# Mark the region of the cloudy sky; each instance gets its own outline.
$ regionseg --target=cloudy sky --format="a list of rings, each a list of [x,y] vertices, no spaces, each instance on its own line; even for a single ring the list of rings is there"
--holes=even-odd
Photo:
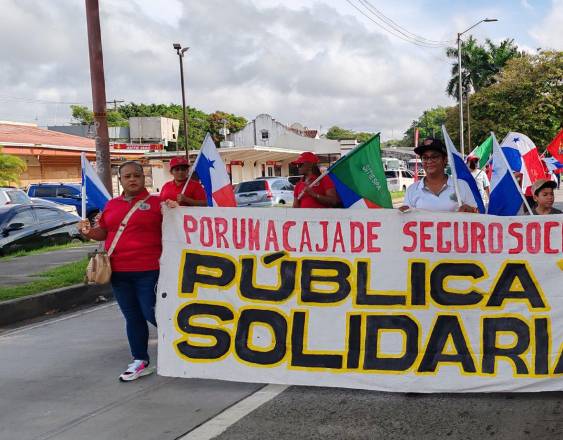
[[[333,125],[359,130],[382,131],[384,139],[399,136],[423,110],[433,106],[454,103],[444,93],[451,62],[446,58],[443,47],[423,47],[403,40],[415,34],[423,39],[453,44],[457,33],[484,17],[499,18],[499,22],[482,24],[472,32],[479,39],[490,38],[496,41],[512,37],[520,47],[530,51],[549,48],[563,50],[563,0],[302,0],[100,0],[107,98],[140,103],[181,103],[178,59],[171,45],[174,41],[190,47],[185,62],[188,104],[208,112],[222,110],[252,118],[261,113],[268,113],[283,123],[299,122],[308,127],[326,129]],[[69,102],[91,106],[91,99],[84,0],[0,0],[0,120],[35,122],[42,126],[70,122]],[[375,10],[402,27],[403,32],[393,36],[374,15]]]

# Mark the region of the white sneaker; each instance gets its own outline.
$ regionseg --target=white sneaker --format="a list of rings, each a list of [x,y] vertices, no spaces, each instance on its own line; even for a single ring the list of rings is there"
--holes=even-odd
[[[154,372],[154,368],[149,368],[149,362],[142,360],[135,360],[129,364],[127,370],[120,375],[119,378],[120,381],[132,381],[137,379],[140,377],[148,375]]]

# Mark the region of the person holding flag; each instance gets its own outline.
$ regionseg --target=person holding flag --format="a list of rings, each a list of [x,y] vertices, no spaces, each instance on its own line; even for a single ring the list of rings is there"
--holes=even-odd
[[[336,207],[341,203],[332,180],[326,175],[319,179],[321,172],[318,167],[319,159],[313,152],[304,152],[292,163],[299,164],[298,173],[304,177],[295,185],[294,194],[294,208],[325,208]]]
[[[159,261],[162,250],[162,214],[159,196],[150,195],[145,186],[145,177],[142,165],[134,161],[127,161],[120,165],[118,174],[123,190],[123,194],[108,201],[97,226],[92,226],[88,220],[81,220],[78,225],[80,233],[89,239],[106,242],[104,246],[109,256],[112,271],[111,278],[112,290],[126,322],[126,332],[133,360],[119,377],[120,381],[127,382],[152,373],[155,369],[149,368],[148,342],[149,336],[148,322],[156,327],[155,310],[156,296],[155,292],[159,275],[160,265]]]
[[[404,205],[398,209],[404,212],[411,208],[434,211],[452,212],[456,211],[465,212],[478,212],[473,195],[466,185],[459,185],[459,202],[453,178],[445,173],[445,169],[448,162],[448,153],[444,144],[440,139],[432,138],[425,138],[420,146],[414,149],[415,153],[420,156],[423,168],[426,174],[422,179],[408,187],[404,199]]]
[[[196,180],[193,177],[188,181],[189,162],[184,156],[172,158],[169,165],[173,180],[164,184],[160,192],[160,200],[170,206],[178,204],[181,206],[207,206],[207,197],[203,186]]]

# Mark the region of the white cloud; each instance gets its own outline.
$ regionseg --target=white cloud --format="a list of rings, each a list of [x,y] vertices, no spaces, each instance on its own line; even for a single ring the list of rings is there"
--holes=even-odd
[[[552,7],[543,20],[538,25],[533,27],[529,34],[537,41],[539,47],[543,49],[548,49],[563,50],[563,33],[561,29],[563,29],[563,0],[552,0]]]
[[[285,124],[297,121],[311,127],[338,125],[356,130],[383,131],[384,137],[401,134],[423,110],[433,106],[453,103],[444,93],[451,61],[445,57],[443,49],[425,49],[407,44],[384,32],[339,0],[308,2],[301,0],[168,0],[156,2],[149,0],[107,0],[101,3],[101,13],[107,98],[138,102],[180,102],[178,59],[171,45],[175,41],[191,47],[185,58],[188,104],[209,112],[220,109],[252,118],[265,111]],[[28,0],[2,0],[5,13],[0,16],[0,41],[5,41],[0,66],[0,119],[34,120],[36,114],[42,123],[69,121],[68,104],[47,104],[36,100],[90,103],[91,99],[85,17],[82,3],[71,0],[60,0],[51,3]],[[406,27],[428,38],[439,40],[450,38],[466,22],[460,10],[446,20],[435,12],[425,12],[424,3],[418,0],[406,3],[383,0],[376,5]],[[495,13],[491,9],[475,11],[480,14]]]

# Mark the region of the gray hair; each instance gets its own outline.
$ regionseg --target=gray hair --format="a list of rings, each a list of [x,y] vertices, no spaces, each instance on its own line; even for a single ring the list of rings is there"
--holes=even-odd
[[[144,175],[144,171],[142,166],[139,162],[131,160],[125,162],[120,165],[119,166],[118,170],[118,174],[121,178],[121,171],[125,166],[129,166],[130,165],[135,167],[140,173]]]

